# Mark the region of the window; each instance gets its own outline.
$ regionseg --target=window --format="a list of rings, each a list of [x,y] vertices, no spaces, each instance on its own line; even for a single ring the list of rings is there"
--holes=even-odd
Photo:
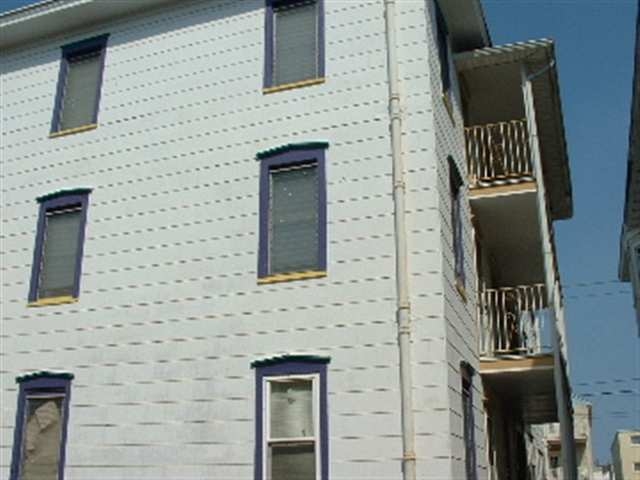
[[[450,65],[449,56],[448,41],[449,33],[444,16],[437,0],[435,3],[436,13],[437,35],[437,42],[441,77],[442,91],[447,98],[451,89]]]
[[[63,480],[63,475],[69,406],[70,386],[73,375],[68,373],[40,372],[17,378],[19,389],[10,480]]]
[[[640,435],[632,435],[631,438],[631,444],[636,445],[640,445]]]
[[[322,141],[312,143],[289,145],[257,154],[261,162],[260,183],[260,225],[258,271],[258,276],[261,283],[306,278],[313,278],[326,275],[326,206],[325,151],[328,145]]]
[[[462,401],[463,425],[463,433],[465,448],[465,467],[467,480],[476,480],[476,457],[475,434],[475,426],[473,404],[473,388],[472,381],[473,371],[470,365],[465,362],[461,363],[462,379],[462,387],[461,391]]]
[[[324,31],[323,0],[267,0],[265,28],[265,73],[264,86],[266,90],[280,86],[300,86],[323,81],[324,73]]]
[[[457,166],[453,158],[449,157],[448,161],[449,167],[450,198],[451,206],[452,235],[454,259],[454,269],[456,284],[459,289],[464,290],[465,286],[464,253],[463,226],[463,222],[462,215],[464,206],[463,203],[463,182]]]
[[[640,462],[634,462],[633,467],[634,467],[634,471],[636,472],[640,472]]]
[[[36,304],[56,303],[71,300],[79,296],[79,285],[84,238],[88,201],[89,189],[76,189],[56,192],[37,199],[40,204],[29,295],[29,301]]]
[[[252,367],[256,369],[256,437],[255,480],[328,480],[328,435],[326,366],[329,361],[328,357],[319,357],[308,355],[287,355],[252,363]]]
[[[62,54],[51,132],[54,135],[88,129],[96,127],[105,56],[108,35],[103,35],[62,47]]]

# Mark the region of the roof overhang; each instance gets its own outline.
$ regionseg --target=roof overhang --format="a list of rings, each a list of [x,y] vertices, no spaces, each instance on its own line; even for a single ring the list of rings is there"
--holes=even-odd
[[[450,37],[451,45],[454,52],[460,52],[485,47],[491,45],[491,39],[480,0],[439,0],[439,4],[445,18]]]
[[[31,5],[4,13],[0,17],[0,49],[11,49],[26,43],[87,27],[117,18],[158,7],[177,0],[137,0],[133,1],[97,0],[44,0]],[[480,0],[440,0],[450,33],[453,50],[457,52],[486,46],[491,44],[490,38]]]
[[[102,0],[45,0],[40,2],[7,12],[0,16],[0,49],[7,50],[29,43],[82,29],[117,18],[128,16],[139,12],[157,8],[177,0],[146,0],[124,1]]]
[[[472,78],[474,72],[486,69],[500,68],[501,72],[511,71],[510,78],[520,79],[520,70],[523,65],[531,77],[544,174],[544,179],[551,211],[551,215],[554,220],[570,218],[573,214],[573,205],[570,172],[556,62],[554,41],[543,39],[492,47],[488,47],[458,54],[454,57],[459,74]],[[468,85],[473,86],[473,82],[469,80]]]

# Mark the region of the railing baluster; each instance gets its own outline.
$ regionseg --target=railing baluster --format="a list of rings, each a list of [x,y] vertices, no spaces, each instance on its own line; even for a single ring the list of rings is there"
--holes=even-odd
[[[507,353],[518,354],[532,354],[540,351],[540,311],[546,307],[545,287],[541,284],[533,285],[483,289],[480,295],[479,317],[481,336],[481,354],[490,356]]]
[[[531,176],[532,172],[526,120],[512,120],[505,122],[499,122],[491,124],[471,126],[465,128],[467,162],[471,186],[477,186],[481,182],[486,183],[507,178],[514,179]]]

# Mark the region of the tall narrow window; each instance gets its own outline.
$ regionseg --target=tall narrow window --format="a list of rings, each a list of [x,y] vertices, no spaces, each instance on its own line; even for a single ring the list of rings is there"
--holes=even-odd
[[[267,0],[267,6],[265,32],[266,36],[265,71],[265,88],[294,84],[322,79],[324,75],[324,33],[323,0]]]
[[[327,357],[319,357],[292,355],[253,363],[252,367],[256,368],[257,413],[256,434],[256,480],[326,480],[328,476],[328,452],[326,371]]]
[[[100,36],[62,47],[62,56],[55,104],[51,130],[52,134],[74,131],[84,127],[94,127],[97,123],[97,119],[107,39],[108,35]]]
[[[328,145],[321,143],[291,145],[257,155],[261,162],[260,207],[260,246],[258,268],[259,279],[289,280],[322,276],[326,275],[326,198],[324,149]]]
[[[89,189],[77,189],[69,191],[62,191],[39,198],[40,207],[29,296],[29,302],[52,301],[63,301],[77,298],[79,294],[79,286]]]
[[[452,236],[454,259],[454,271],[457,286],[463,290],[465,287],[464,252],[463,227],[463,203],[464,199],[463,194],[463,181],[455,162],[450,156],[448,160],[449,174],[452,232]]]
[[[462,377],[462,386],[461,390],[463,419],[463,433],[465,448],[465,467],[467,480],[476,480],[476,457],[475,434],[475,425],[473,405],[473,391],[472,380],[473,370],[469,365],[463,362],[461,365]]]
[[[11,470],[11,480],[63,480],[66,434],[69,410],[70,385],[73,375],[66,373],[40,372],[15,379],[20,384],[18,399]]]
[[[436,12],[437,42],[441,77],[442,91],[445,96],[448,96],[451,89],[451,85],[450,66],[449,55],[448,38],[449,34],[445,19],[437,0],[435,3]]]

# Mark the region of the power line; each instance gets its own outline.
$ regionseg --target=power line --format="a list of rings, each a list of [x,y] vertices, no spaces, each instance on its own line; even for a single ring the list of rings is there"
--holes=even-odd
[[[580,282],[569,284],[564,285],[564,288],[568,289],[575,288],[582,288],[596,286],[600,286],[613,284],[624,283],[617,279],[611,279],[609,280],[597,280],[585,282]]]

